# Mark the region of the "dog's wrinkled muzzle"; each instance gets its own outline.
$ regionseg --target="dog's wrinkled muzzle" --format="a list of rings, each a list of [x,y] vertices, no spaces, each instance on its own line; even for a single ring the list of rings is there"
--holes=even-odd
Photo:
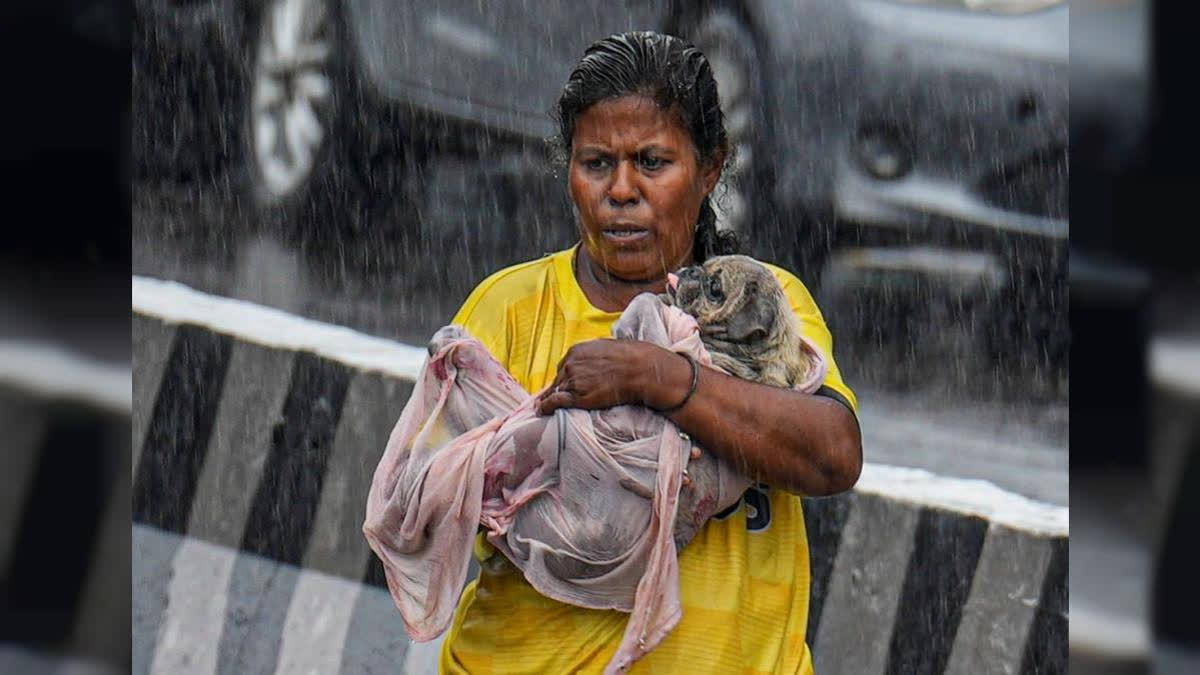
[[[686,310],[700,295],[703,273],[699,267],[695,266],[681,268],[676,274],[668,274],[668,292],[676,306]]]

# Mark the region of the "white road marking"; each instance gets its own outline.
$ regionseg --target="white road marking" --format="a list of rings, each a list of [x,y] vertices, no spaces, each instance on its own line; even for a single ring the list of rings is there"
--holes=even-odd
[[[300,573],[288,610],[283,630],[277,674],[282,675],[303,673],[317,675],[338,672],[347,632],[362,584],[319,572],[305,570]]]
[[[225,620],[228,589],[238,551],[191,538],[184,540],[174,558],[167,605],[150,672],[168,675],[207,675],[216,671],[220,639]]]

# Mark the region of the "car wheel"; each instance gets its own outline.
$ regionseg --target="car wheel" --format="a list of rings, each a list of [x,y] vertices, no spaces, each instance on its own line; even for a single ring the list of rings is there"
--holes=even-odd
[[[729,8],[717,6],[686,14],[680,22],[680,33],[698,47],[708,58],[717,82],[728,137],[734,152],[715,194],[718,227],[739,232],[748,251],[763,230],[762,219],[771,214],[767,167],[768,156],[764,149],[769,146],[764,80],[756,38],[745,21]]]
[[[301,197],[328,156],[327,150],[336,130],[337,98],[334,91],[340,38],[333,6],[324,0],[271,0],[249,24],[246,63],[249,70],[245,113],[247,151],[251,173],[251,189],[258,203],[267,206],[284,205]]]
[[[378,152],[382,136],[394,135],[400,126],[379,120],[379,112],[366,95],[354,66],[352,38],[339,10],[342,4],[333,0],[270,0],[248,14],[246,24],[245,56],[247,84],[243,112],[245,166],[244,185],[264,227],[297,246],[320,257],[321,264],[342,270],[352,263],[332,253],[348,250],[342,245],[370,230],[373,197],[389,192],[391,186],[381,182],[379,175],[398,176],[395,153]]]

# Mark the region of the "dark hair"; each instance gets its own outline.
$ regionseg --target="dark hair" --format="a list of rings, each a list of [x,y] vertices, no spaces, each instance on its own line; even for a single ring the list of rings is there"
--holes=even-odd
[[[703,165],[713,160],[720,151],[729,156],[731,148],[727,138],[715,80],[707,58],[693,45],[677,37],[648,31],[638,31],[611,35],[590,45],[566,82],[554,113],[559,129],[558,146],[569,157],[577,116],[595,103],[632,94],[649,96],[661,109],[676,109],[697,150],[699,162]],[[693,256],[698,264],[712,256],[739,252],[740,243],[735,232],[717,229],[715,212],[710,202],[710,196],[706,196],[701,205],[693,246]]]

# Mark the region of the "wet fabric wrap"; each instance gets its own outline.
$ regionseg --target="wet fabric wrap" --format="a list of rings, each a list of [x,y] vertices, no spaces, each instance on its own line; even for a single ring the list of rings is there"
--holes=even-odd
[[[484,526],[488,540],[545,596],[578,606],[631,612],[622,643],[607,670],[620,671],[657,645],[676,625],[681,617],[677,553],[712,515],[734,504],[751,483],[710,452],[690,461],[691,442],[668,419],[643,406],[620,406],[603,410],[562,409],[550,416],[538,416],[531,397],[480,343],[459,326],[446,326],[434,335],[427,360],[375,471],[368,497],[363,533],[385,569],[389,589],[413,639],[424,642],[440,635],[449,625],[467,573],[477,527]],[[713,367],[692,317],[646,293],[633,300],[613,328],[615,338],[648,341],[694,357],[702,366]],[[815,374],[796,388],[811,392],[824,380],[825,362],[817,347],[805,341]],[[693,482],[681,493],[684,468]]]

